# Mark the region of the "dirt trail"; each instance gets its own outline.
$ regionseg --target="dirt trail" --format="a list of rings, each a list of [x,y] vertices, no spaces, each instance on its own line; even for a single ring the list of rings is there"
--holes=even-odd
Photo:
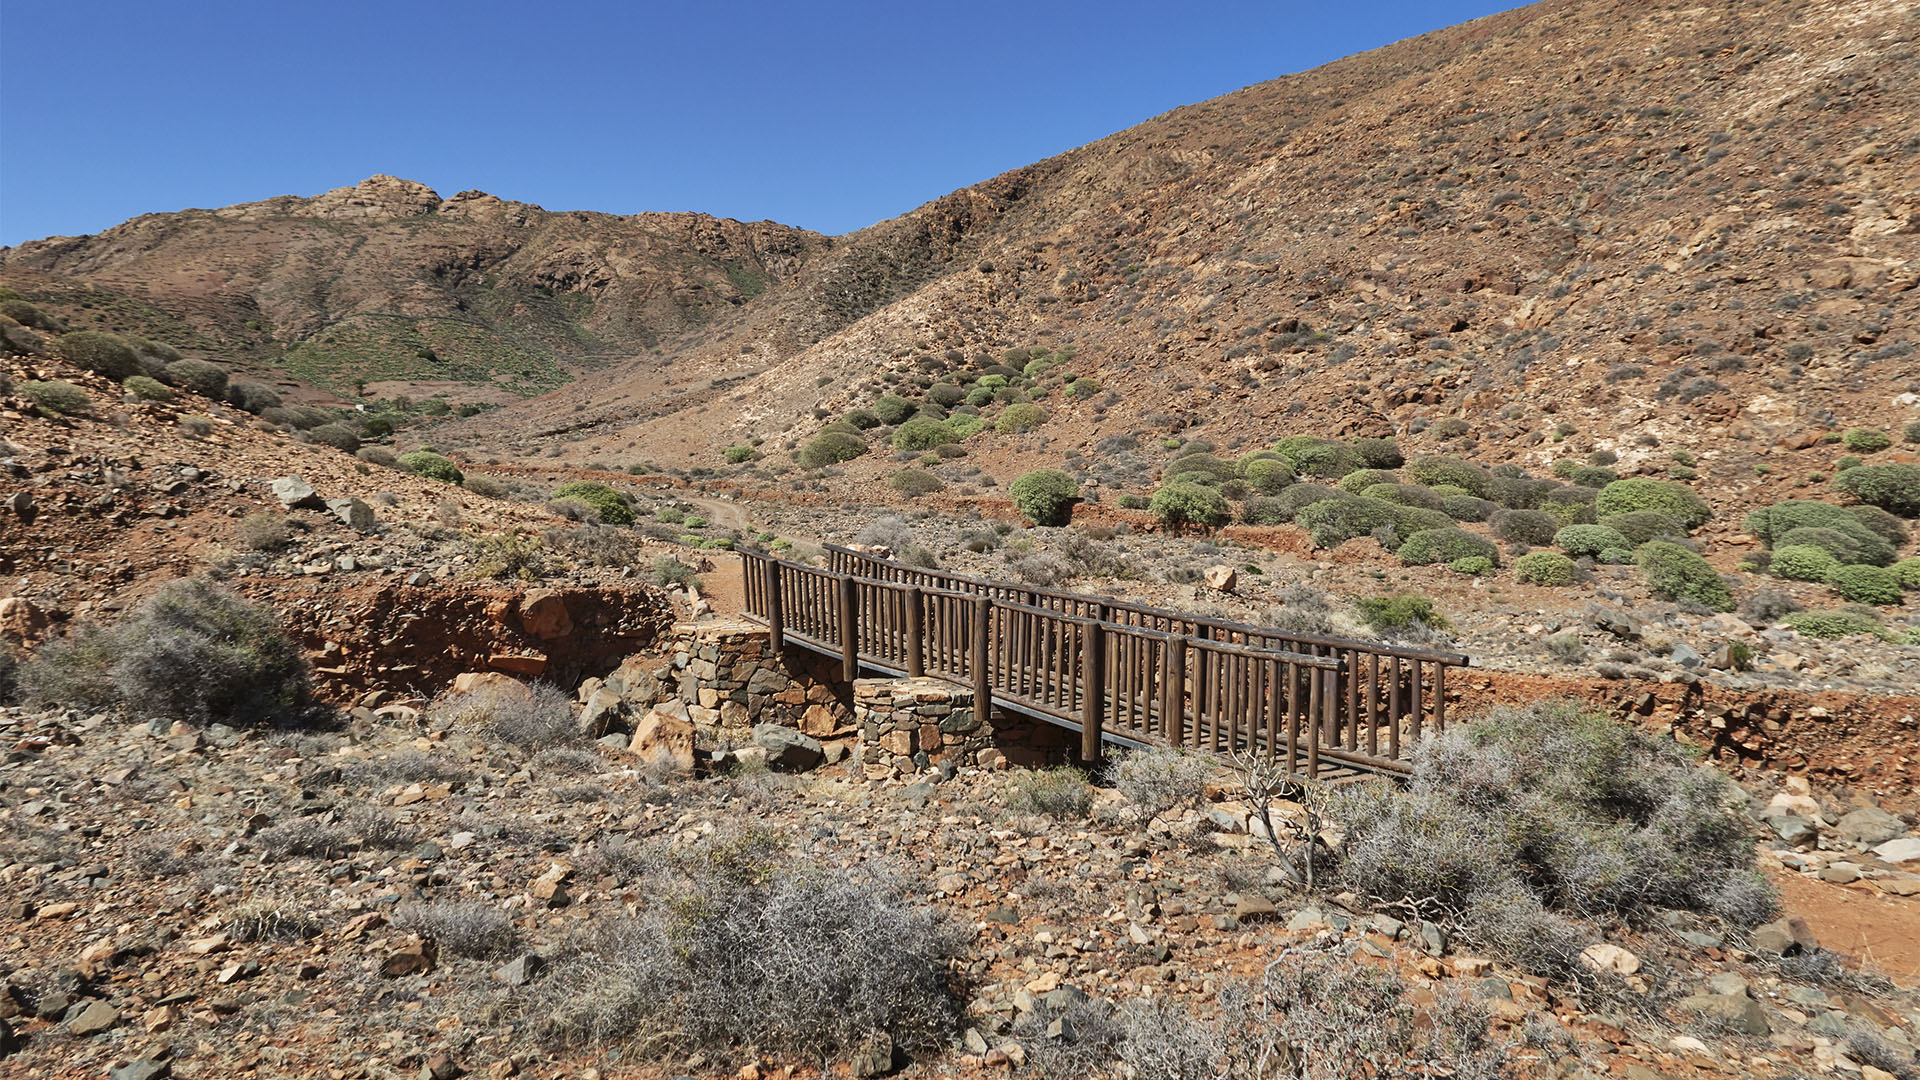
[[[1865,881],[1845,886],[1831,884],[1798,874],[1774,874],[1786,912],[1803,917],[1823,947],[1848,955],[1907,987],[1920,983],[1920,900],[1896,897],[1879,892]]]

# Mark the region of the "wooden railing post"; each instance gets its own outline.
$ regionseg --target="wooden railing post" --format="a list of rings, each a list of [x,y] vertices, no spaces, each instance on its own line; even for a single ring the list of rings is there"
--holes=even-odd
[[[1166,657],[1163,667],[1161,722],[1163,736],[1176,747],[1184,745],[1184,715],[1187,641],[1182,635],[1172,635],[1165,640]]]
[[[916,586],[907,588],[904,596],[905,610],[905,629],[906,667],[908,678],[922,678],[925,673],[924,593]]]
[[[858,677],[859,668],[858,649],[858,635],[857,588],[855,579],[850,575],[842,575],[838,582],[843,680],[852,684]]]
[[[992,600],[982,596],[975,599],[974,606],[971,671],[973,684],[975,717],[982,721],[990,720],[993,682],[991,625],[992,621]]]
[[[1106,710],[1106,657],[1105,624],[1097,620],[1084,624],[1082,667],[1083,692],[1081,714],[1081,760],[1087,763],[1098,762],[1101,754],[1102,736]]]
[[[770,644],[776,658],[784,651],[785,618],[782,591],[781,566],[778,560],[770,558],[765,560],[765,602]]]

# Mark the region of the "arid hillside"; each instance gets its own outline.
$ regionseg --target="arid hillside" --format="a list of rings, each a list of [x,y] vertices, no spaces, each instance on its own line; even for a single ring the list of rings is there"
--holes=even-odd
[[[763,297],[680,341],[669,377],[649,363],[610,367],[561,392],[474,422],[474,445],[535,451],[560,438],[569,458],[713,465],[722,446],[759,439],[768,454],[882,392],[970,380],[1017,348],[1071,353],[1063,372],[1092,378],[1084,398],[1041,384],[1053,445],[1035,463],[1117,432],[1187,429],[1234,446],[1297,432],[1414,436],[1445,418],[1465,418],[1472,438],[1500,457],[1519,456],[1571,423],[1576,447],[1633,433],[1745,453],[1806,428],[1901,419],[1920,366],[1913,352],[1920,225],[1920,130],[1914,122],[1917,20],[1907,6],[1859,1],[1815,4],[1544,3],[1430,34],[1158,117],[1115,136],[949,195],[849,237]]]
[[[826,238],[771,223],[748,224],[691,213],[619,215],[549,211],[470,190],[445,198],[416,182],[380,176],[310,198],[287,196],[227,208],[146,215],[94,236],[51,238],[0,251],[0,273],[13,288],[84,327],[92,316],[181,349],[260,373],[277,369],[332,390],[359,395],[444,391],[455,401],[506,401],[559,386],[580,368],[651,355],[654,346],[757,295],[827,248]]]

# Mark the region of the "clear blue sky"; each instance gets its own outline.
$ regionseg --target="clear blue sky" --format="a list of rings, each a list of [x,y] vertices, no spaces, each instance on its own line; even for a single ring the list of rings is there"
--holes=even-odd
[[[954,189],[1101,137],[1173,108],[1513,5],[1465,0],[1358,3],[1232,2],[1192,5],[1134,2],[760,3],[325,3],[93,0],[0,0],[0,243],[98,231],[137,214],[319,192],[383,172],[420,180],[446,195],[469,187],[555,209],[693,210],[841,233],[893,216]]]

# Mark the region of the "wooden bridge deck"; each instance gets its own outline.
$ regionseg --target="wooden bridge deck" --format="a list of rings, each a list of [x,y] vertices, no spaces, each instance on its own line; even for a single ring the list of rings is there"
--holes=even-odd
[[[1217,753],[1248,752],[1283,760],[1289,773],[1333,782],[1368,773],[1405,774],[1412,745],[1446,725],[1447,670],[1468,662],[1461,654],[1406,649],[1355,640],[1293,634],[1079,594],[924,570],[830,545],[828,570],[743,551],[747,614],[769,625],[777,647],[790,643],[840,659],[849,682],[863,670],[918,677],[929,676],[972,688],[979,706],[1013,710],[1081,733],[1083,758],[1097,758],[1105,741],[1134,746],[1170,745]]]

